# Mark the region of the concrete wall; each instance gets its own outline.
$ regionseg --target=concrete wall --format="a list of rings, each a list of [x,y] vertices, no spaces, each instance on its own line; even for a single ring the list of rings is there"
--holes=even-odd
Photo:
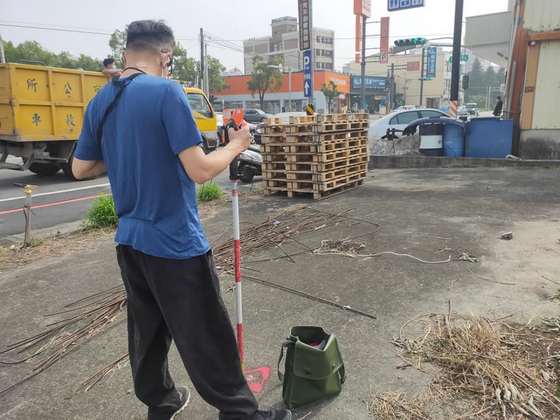
[[[510,42],[512,33],[513,21],[513,16],[512,12],[497,13],[467,17],[466,20],[466,25],[464,46],[469,49],[477,56],[483,58],[501,66],[506,66],[508,62],[505,57],[509,56],[510,52]]]
[[[538,65],[537,83],[536,85],[533,114],[532,129],[560,129],[560,118],[557,106],[560,95],[560,41],[550,41],[541,43]]]
[[[525,29],[536,32],[552,31],[560,29],[560,1],[556,0],[529,0],[525,9],[524,24]]]
[[[529,130],[522,130],[520,139],[519,156],[524,159],[537,159],[560,160],[560,129],[556,130],[544,130],[533,129]]]

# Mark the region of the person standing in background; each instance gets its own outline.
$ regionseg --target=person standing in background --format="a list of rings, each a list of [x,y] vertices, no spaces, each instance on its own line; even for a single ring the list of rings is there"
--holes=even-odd
[[[497,102],[494,109],[493,114],[496,117],[500,117],[502,113],[503,107],[503,102],[501,97],[499,96],[497,96]]]
[[[106,77],[108,81],[110,81],[114,78],[116,77],[120,77],[122,70],[117,68],[115,61],[112,57],[109,57],[103,60],[103,68],[102,72]]]

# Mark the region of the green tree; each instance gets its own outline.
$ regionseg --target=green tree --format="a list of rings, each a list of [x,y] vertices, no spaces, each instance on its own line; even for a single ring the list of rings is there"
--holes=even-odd
[[[115,61],[118,67],[122,67],[123,63],[122,62],[122,54],[125,48],[126,44],[126,33],[127,29],[126,28],[122,31],[117,29],[112,34],[109,41],[109,46],[111,49],[111,54]]]
[[[40,64],[57,67],[81,69],[95,71],[99,71],[101,66],[100,60],[83,54],[76,58],[68,52],[63,52],[56,54],[45,49],[36,41],[26,41],[17,45],[9,41],[5,43],[5,50],[6,60],[10,62]]]
[[[174,65],[173,74],[173,78],[185,82],[195,84],[198,79],[200,71],[200,65],[199,61],[187,56],[187,50],[178,42],[173,51]],[[208,57],[209,88],[211,92],[216,92],[222,90],[226,85],[222,74],[225,68],[217,58],[212,57]],[[109,43],[113,56],[119,67],[122,66],[121,58],[126,44],[126,27],[123,31],[116,29],[111,36]]]
[[[497,75],[495,70],[493,66],[488,66],[485,72],[484,73],[484,77],[483,84],[486,89],[488,89],[488,87],[494,87],[499,85],[499,83],[497,80]]]
[[[187,57],[187,51],[179,44],[177,44],[174,49],[173,54],[174,58],[174,62],[173,77],[183,82],[189,82],[194,84],[196,82],[198,74],[198,66],[197,61],[192,58]]]
[[[255,56],[253,60],[253,70],[251,74],[251,78],[248,82],[247,85],[253,96],[258,92],[259,102],[262,110],[264,107],[264,100],[266,92],[276,90],[282,86],[283,76],[278,67],[280,61],[276,60],[272,60],[269,62],[265,62],[261,56]]]
[[[223,74],[226,68],[218,59],[210,56],[208,56],[208,69],[209,87],[210,93],[222,91],[227,85],[224,79]]]
[[[326,83],[321,87],[321,91],[325,96],[327,100],[327,105],[328,107],[327,112],[333,112],[332,107],[334,100],[338,97],[340,93],[337,88],[336,84],[332,80],[327,83]]]

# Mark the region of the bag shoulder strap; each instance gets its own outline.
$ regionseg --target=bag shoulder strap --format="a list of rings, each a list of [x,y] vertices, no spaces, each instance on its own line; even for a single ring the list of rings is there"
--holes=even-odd
[[[111,112],[113,111],[126,87],[137,77],[142,74],[145,74],[140,72],[131,75],[127,79],[119,89],[115,95],[115,96],[104,112],[96,131],[96,138],[99,143],[102,143],[103,128],[106,121]]]
[[[282,343],[280,355],[278,360],[277,367],[278,377],[281,382],[283,382],[284,377],[284,373],[281,372],[280,367],[282,360],[284,357],[284,351],[285,347],[287,349],[290,344],[294,344],[295,343],[295,339],[291,337],[288,337],[284,343]]]

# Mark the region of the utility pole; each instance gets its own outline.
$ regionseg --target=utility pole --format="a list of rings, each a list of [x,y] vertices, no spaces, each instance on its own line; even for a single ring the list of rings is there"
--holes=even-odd
[[[425,61],[425,49],[426,48],[422,47],[421,69],[420,82],[420,93],[419,106],[422,107],[423,105],[423,91],[424,87]]]
[[[395,73],[395,65],[393,62],[391,65],[391,109],[392,111],[395,107],[396,103],[396,92]]]
[[[205,44],[204,33],[203,28],[200,28],[200,56],[199,87],[200,89],[204,89],[204,85],[206,80],[204,76],[205,60]]]
[[[365,53],[366,51],[366,21],[367,17],[364,15],[362,15],[362,34],[361,57],[361,104],[364,111],[366,110],[366,92],[365,83],[366,61]]]
[[[462,31],[463,5],[464,1],[462,0],[455,0],[455,14],[454,33],[453,44],[452,67],[451,89],[450,96],[450,112],[453,116],[457,116],[457,111],[459,95],[460,64]]]
[[[0,63],[6,63],[5,53],[4,50],[4,44],[1,35],[0,36]]]
[[[209,96],[210,98],[209,77],[209,67],[208,60],[207,43],[205,43],[204,46],[204,91],[208,98]]]

